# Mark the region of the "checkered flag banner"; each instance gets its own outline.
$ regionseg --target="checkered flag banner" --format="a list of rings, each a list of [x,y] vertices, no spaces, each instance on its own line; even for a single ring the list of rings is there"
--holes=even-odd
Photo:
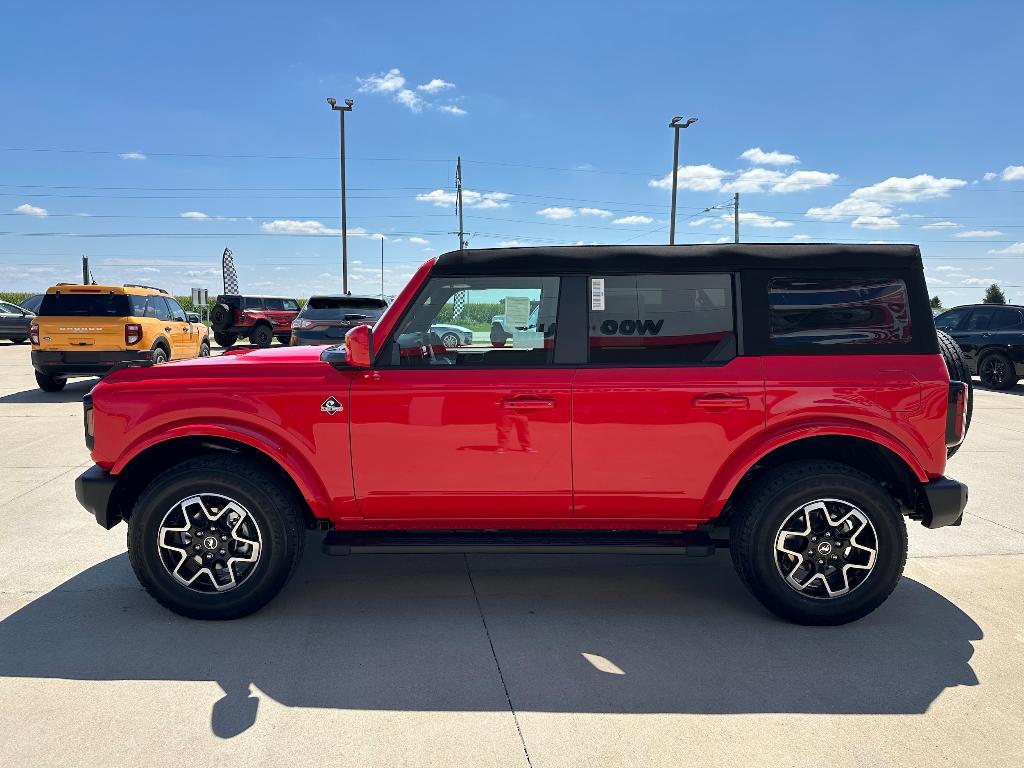
[[[224,290],[224,295],[237,295],[240,293],[237,275],[234,264],[233,253],[229,248],[225,248],[222,257],[222,270]]]
[[[465,306],[467,296],[467,292],[464,290],[455,293],[453,299],[454,304],[453,311],[453,319],[457,319],[461,317]]]

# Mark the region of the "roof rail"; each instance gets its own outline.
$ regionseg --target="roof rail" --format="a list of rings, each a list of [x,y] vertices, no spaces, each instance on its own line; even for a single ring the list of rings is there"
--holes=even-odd
[[[128,287],[145,289],[152,290],[168,295],[170,295],[163,289],[151,286],[141,284],[129,283],[125,283],[123,287]]]

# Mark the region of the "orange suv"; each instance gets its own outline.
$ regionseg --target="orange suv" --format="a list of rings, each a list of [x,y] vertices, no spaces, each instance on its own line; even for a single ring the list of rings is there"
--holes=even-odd
[[[62,391],[68,377],[103,375],[119,363],[140,360],[162,363],[168,360],[210,356],[209,331],[196,313],[186,313],[174,298],[161,289],[131,284],[115,286],[59,284],[48,289],[43,299],[36,319],[29,329],[32,351],[31,356],[37,383],[46,392]]]

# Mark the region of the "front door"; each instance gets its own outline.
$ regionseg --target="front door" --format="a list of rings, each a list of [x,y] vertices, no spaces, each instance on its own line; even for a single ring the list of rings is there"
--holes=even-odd
[[[186,313],[177,301],[170,297],[165,297],[169,310],[171,320],[169,325],[171,329],[169,333],[172,347],[172,357],[176,359],[181,358],[191,358],[197,356],[197,340],[192,324],[188,322]]]
[[[573,466],[575,513],[580,518],[698,519],[711,481],[737,446],[764,428],[765,409],[763,376],[759,357],[737,357],[732,276],[724,274],[595,276],[591,277],[588,364],[577,371],[573,385]]]
[[[551,277],[433,277],[398,323],[391,339],[381,340],[374,368],[355,377],[351,388],[350,409],[353,478],[360,511],[365,517],[461,521],[486,520],[500,528],[501,520],[568,518],[571,514],[571,453],[570,436],[572,368],[553,367],[559,279]],[[506,312],[529,315],[531,300],[541,303],[538,327],[520,333],[502,348],[492,346],[488,333],[493,316]],[[442,324],[472,335],[471,343],[447,349],[434,329]]]

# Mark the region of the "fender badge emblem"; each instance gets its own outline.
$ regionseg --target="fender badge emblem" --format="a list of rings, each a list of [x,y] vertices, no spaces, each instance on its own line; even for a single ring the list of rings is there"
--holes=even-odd
[[[344,410],[343,405],[333,396],[327,399],[321,406],[320,410],[333,416],[333,415]]]

